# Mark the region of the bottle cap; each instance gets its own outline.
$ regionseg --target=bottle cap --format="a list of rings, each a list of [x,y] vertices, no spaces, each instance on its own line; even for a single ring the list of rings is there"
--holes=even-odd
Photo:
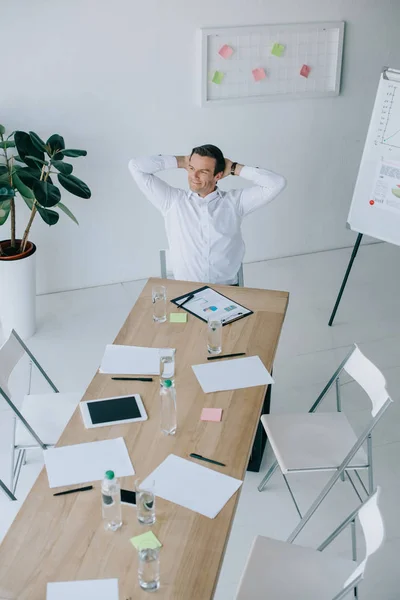
[[[169,379],[167,379],[163,381],[163,386],[167,388],[170,388],[172,385],[172,381]]]
[[[110,470],[109,470],[105,472],[105,478],[109,480],[115,479],[114,478],[115,476],[114,471]]]

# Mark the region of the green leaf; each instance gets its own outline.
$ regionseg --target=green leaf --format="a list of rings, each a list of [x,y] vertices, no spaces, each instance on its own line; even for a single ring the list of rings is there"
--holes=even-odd
[[[0,135],[3,135],[5,132],[5,128],[4,126],[0,124]]]
[[[21,195],[22,196],[26,198],[33,199],[35,197],[32,191],[28,186],[23,183],[19,176],[15,173],[14,172],[13,178],[13,182],[15,187]]]
[[[30,210],[32,210],[34,203],[35,202],[31,199],[24,196],[22,196],[23,199],[27,205]]]
[[[40,151],[48,153],[47,152],[47,150],[45,142],[34,132],[30,130],[29,134],[32,142],[35,147]]]
[[[8,170],[6,166],[4,165],[0,165],[0,175],[7,174],[8,172]]]
[[[39,213],[42,218],[45,222],[47,224],[50,226],[54,225],[58,222],[59,218],[59,214],[55,211],[51,210],[47,210],[47,209],[40,206],[37,206],[38,213]]]
[[[66,149],[68,150],[63,150],[63,155],[69,157],[76,157],[85,156],[87,155],[87,151],[86,150],[72,149]]]
[[[18,170],[18,176],[25,185],[32,189],[35,182],[39,181],[41,174],[40,170],[36,166],[36,168],[25,167]]]
[[[50,154],[58,153],[64,149],[65,145],[63,137],[58,134],[52,134],[54,135],[50,136],[46,143],[50,148]]]
[[[31,159],[35,161],[37,163],[39,163],[43,165],[47,165],[49,164],[48,161],[37,158],[35,156],[27,155],[25,158]]]
[[[76,177],[72,175],[64,175],[60,173],[58,176],[59,183],[68,191],[76,196],[81,197],[87,199],[91,197],[91,192],[87,185],[82,181]]]
[[[2,182],[0,186],[0,200],[6,200],[15,196],[15,192],[13,188],[14,187],[11,187],[9,183],[3,182]]]
[[[37,181],[33,186],[33,192],[37,200],[43,207],[48,208],[55,206],[59,202],[61,198],[61,194],[58,188],[50,183],[46,181]]]
[[[16,146],[20,157],[28,166],[36,169],[37,165],[35,161],[28,157],[34,157],[42,161],[44,160],[44,153],[37,148],[33,143],[30,136],[26,132],[20,131],[16,131],[14,137]]]
[[[73,214],[65,205],[60,202],[55,206],[60,209],[67,215],[78,225],[79,225],[79,223],[75,216]]]
[[[8,201],[0,204],[0,226],[4,224],[6,222],[10,212],[10,201]]]
[[[13,141],[3,141],[5,142],[0,142],[0,147],[4,149],[13,148],[16,146],[15,142]]]
[[[71,174],[73,170],[73,166],[71,164],[62,162],[62,161],[57,160],[53,160],[52,163],[53,166],[64,175],[69,175]]]
[[[13,159],[16,161],[23,163],[24,163],[24,161],[21,157],[17,155],[13,155]]]

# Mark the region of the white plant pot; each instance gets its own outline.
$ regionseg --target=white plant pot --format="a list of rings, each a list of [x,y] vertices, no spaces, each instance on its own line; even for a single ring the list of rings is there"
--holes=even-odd
[[[23,258],[10,260],[0,260],[0,321],[4,335],[7,338],[13,328],[24,340],[30,337],[34,334],[36,327],[36,246],[30,255]]]

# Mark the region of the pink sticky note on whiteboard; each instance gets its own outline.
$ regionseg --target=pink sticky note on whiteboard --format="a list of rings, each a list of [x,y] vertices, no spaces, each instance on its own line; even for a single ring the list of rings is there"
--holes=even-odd
[[[308,65],[304,64],[303,65],[300,71],[300,75],[306,78],[308,78],[309,74],[311,70],[311,69]]]
[[[258,82],[266,78],[266,73],[264,69],[262,68],[257,68],[252,70],[253,77],[256,82]]]
[[[204,421],[213,421],[217,422],[221,421],[222,415],[222,409],[216,408],[203,408],[201,415],[201,420]]]
[[[225,44],[220,49],[218,53],[219,53],[219,55],[225,59],[229,59],[232,55],[234,51],[233,52],[233,48]]]

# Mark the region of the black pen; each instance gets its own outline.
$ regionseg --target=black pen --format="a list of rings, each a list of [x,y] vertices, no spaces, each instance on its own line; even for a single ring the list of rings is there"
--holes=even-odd
[[[153,380],[153,378],[140,377],[113,377],[110,379],[120,381],[133,381],[148,382],[152,382]]]
[[[53,494],[53,496],[57,496],[64,495],[77,492],[83,491],[87,491],[93,489],[93,487],[92,485],[84,487],[72,489],[56,493]]]
[[[203,460],[203,461],[207,462],[221,466],[226,466],[225,464],[211,459],[207,458],[195,453],[191,453],[190,456],[199,460]]]
[[[185,304],[194,298],[194,294],[190,294],[183,302],[178,305],[178,307],[182,308],[181,307]]]
[[[243,353],[237,353],[225,355],[220,355],[207,357],[207,360],[215,360],[227,358],[242,356],[243,356],[247,353],[241,352]]]

